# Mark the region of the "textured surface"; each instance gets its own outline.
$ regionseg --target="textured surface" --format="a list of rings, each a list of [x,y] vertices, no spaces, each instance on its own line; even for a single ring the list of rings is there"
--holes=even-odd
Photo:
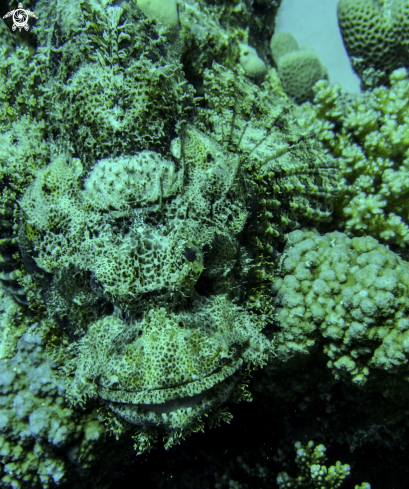
[[[409,19],[405,0],[398,0],[394,1],[384,0],[340,0],[338,4],[338,20],[344,42],[354,68],[362,80],[364,85],[371,86],[386,82],[388,76],[394,69],[404,66],[408,60],[405,47],[409,40],[408,35],[408,27]]]
[[[33,405],[32,430],[23,447],[18,440],[26,428],[11,420],[3,435],[8,447],[19,452],[14,469],[18,481],[24,478],[23,458],[32,460],[32,473],[43,474],[42,461],[55,460],[56,485],[80,473],[85,487],[92,478],[92,467],[96,459],[114,476],[116,460],[110,449],[121,458],[133,445],[139,455],[158,444],[168,449],[195,432],[231,420],[228,404],[251,399],[248,383],[253,372],[263,366],[272,350],[273,299],[271,292],[277,260],[289,232],[308,224],[319,227],[330,222],[333,201],[342,185],[337,162],[324,150],[323,145],[299,124],[300,109],[290,102],[272,69],[256,85],[245,73],[234,50],[241,43],[257,47],[258,56],[268,63],[268,43],[274,23],[267,24],[277,7],[277,2],[194,2],[180,36],[192,52],[184,68],[201,77],[201,97],[194,98],[166,29],[155,20],[146,18],[133,0],[113,6],[111,1],[54,2],[36,4],[38,52],[31,58],[23,51],[22,83],[27,78],[42,111],[30,113],[30,125],[43,124],[48,133],[39,133],[40,150],[18,192],[9,199],[17,214],[5,222],[14,227],[20,251],[13,258],[19,267],[10,271],[9,279],[22,272],[30,309],[12,307],[4,300],[2,316],[5,370],[27,364],[21,371],[21,390],[28,393],[27,407]],[[61,386],[61,399],[55,400],[55,389],[43,395],[44,410],[37,411],[34,389],[38,378],[48,384],[52,374],[53,385]],[[16,323],[41,338],[24,359],[17,343],[23,331],[11,331]],[[24,155],[5,161],[4,193],[9,192],[18,169],[25,168]],[[20,125],[28,109],[14,96],[12,84],[2,100],[13,106],[12,115]],[[85,456],[64,452],[68,443],[75,447],[84,430],[93,441],[84,445]],[[48,443],[45,457],[41,452],[25,453],[38,440]],[[6,52],[7,71],[16,74],[18,61]],[[84,428],[90,412],[102,436]],[[50,408],[56,403],[63,408],[63,421],[54,418]],[[48,364],[53,373],[39,369],[33,377],[30,365]],[[232,57],[224,52],[225,33]],[[72,419],[77,430],[78,438],[71,436]],[[4,464],[9,463],[8,453],[0,453]],[[34,485],[48,485],[39,476]],[[37,289],[39,308],[33,299]],[[16,142],[9,137],[8,149]]]
[[[205,87],[210,106],[199,113],[198,126],[208,127],[208,134],[188,125],[179,141],[173,141],[174,153],[182,159],[166,160],[157,153],[143,151],[133,156],[98,160],[84,180],[80,160],[60,155],[45,169],[41,171],[22,199],[22,234],[26,248],[26,257],[47,273],[42,279],[48,310],[75,336],[85,333],[78,348],[73,347],[67,362],[82,366],[73,380],[69,396],[74,405],[99,395],[121,417],[139,426],[163,427],[170,432],[168,446],[190,431],[197,429],[204,413],[213,412],[231,395],[242,365],[262,365],[269,350],[269,343],[260,332],[272,314],[267,284],[271,284],[274,246],[282,246],[285,233],[304,222],[325,222],[330,218],[331,201],[338,189],[333,161],[325,156],[320,145],[305,142],[301,129],[288,114],[297,111],[284,97],[269,92],[267,84],[254,107],[257,86],[215,64],[214,70],[207,72]],[[248,204],[251,198],[261,203],[259,211],[253,214],[253,229],[258,233],[246,245],[239,239],[254,204]],[[118,344],[118,353],[113,355],[112,340],[119,337],[126,324],[142,337],[126,336]],[[116,319],[103,315],[110,302],[125,313],[124,318]],[[240,319],[233,319],[235,308],[229,297],[244,298]],[[247,293],[242,288],[249,269],[256,270]],[[225,137],[221,114],[231,124],[229,140]],[[132,364],[145,373],[142,377],[129,375]],[[139,438],[138,450],[144,450],[148,433]],[[201,344],[200,351],[211,350],[200,360],[194,342]],[[163,371],[163,362],[169,362],[169,355],[173,355],[172,369]],[[216,318],[202,330],[202,317]],[[169,410],[168,420],[157,414],[161,409]],[[172,352],[172,345],[183,343],[182,336],[188,343]],[[214,375],[224,357],[227,366]],[[143,313],[145,320],[137,321],[130,318]],[[174,325],[186,322],[186,333]],[[249,256],[257,249],[257,258],[253,263]],[[199,299],[195,288],[209,298]],[[109,388],[118,381],[115,396]],[[93,315],[102,318],[90,326]],[[232,107],[229,100],[233,92],[236,101]],[[97,336],[107,326],[109,333]],[[162,344],[163,348],[153,348],[154,342]],[[95,391],[97,377],[102,385]],[[151,352],[146,358],[140,351]],[[181,387],[190,378],[189,386]]]
[[[207,0],[185,0],[179,3],[179,19],[181,27],[181,35],[184,45],[182,56],[186,77],[200,95],[203,93],[203,75],[206,68],[210,69],[214,61],[227,67],[234,69],[240,62],[240,44],[245,44],[250,46],[256,51],[256,55],[251,58],[253,62],[259,58],[258,64],[262,67],[261,63],[266,63],[269,57],[268,48],[268,42],[274,30],[274,20],[280,1],[249,0],[226,2],[222,0],[211,1]]]
[[[297,475],[294,479],[285,472],[278,473],[277,482],[279,489],[300,489],[308,487],[315,489],[336,489],[341,486],[350,473],[350,466],[337,461],[335,465],[328,468],[325,466],[326,458],[325,454],[326,449],[323,444],[315,446],[314,442],[310,441],[304,446],[299,442],[295,442],[294,446],[296,453],[295,462],[299,470]],[[370,489],[370,485],[364,485],[360,486],[363,489]]]
[[[26,239],[31,239],[31,246],[35,251],[32,257],[41,269],[56,274],[56,283],[67,289],[67,282],[72,284],[69,294],[74,295],[78,278],[68,276],[65,270],[72,268],[79,269],[82,275],[95,291],[131,313],[139,312],[150,304],[178,304],[191,290],[203,269],[203,247],[211,245],[217,234],[223,232],[233,248],[234,238],[243,228],[247,215],[240,187],[234,177],[238,163],[238,158],[228,154],[215,142],[201,135],[192,128],[187,131],[184,149],[187,166],[185,175],[181,172],[171,175],[173,166],[157,154],[149,153],[150,159],[158,167],[155,173],[156,182],[149,179],[153,169],[146,161],[128,196],[120,187],[132,172],[132,166],[128,158],[114,160],[118,176],[113,187],[110,172],[98,178],[99,187],[94,186],[102,166],[107,164],[106,160],[99,161],[84,183],[85,189],[79,191],[80,165],[78,160],[67,163],[63,157],[56,159],[45,171],[40,171],[36,180],[27,191],[22,201]],[[218,164],[211,167],[206,163],[201,163],[201,155],[196,143],[203,144],[207,155],[211,150]],[[215,199],[212,207],[219,211],[214,222],[209,224],[207,216],[211,213],[211,198]],[[214,182],[211,195],[205,187],[207,179]],[[143,152],[133,158],[138,162],[147,155]],[[86,297],[80,295],[76,300],[86,304]],[[179,194],[165,204],[165,199],[175,193]],[[160,167],[168,172],[161,177]],[[125,200],[112,204],[117,197]],[[230,220],[229,226],[224,225],[228,215]],[[167,182],[175,187],[168,191]],[[185,184],[183,191],[181,187],[183,175]],[[65,182],[57,187],[55,182]],[[236,198],[227,197],[228,192]],[[192,205],[189,218],[187,213]]]
[[[315,51],[311,48],[299,48],[295,39],[290,33],[283,32],[273,35],[270,42],[270,47],[272,56],[276,64],[278,75],[283,85],[284,92],[298,103],[301,103],[313,98],[313,87],[316,82],[321,79],[327,78],[326,70],[322,65]]]
[[[260,362],[269,346],[268,341],[259,334],[250,315],[238,307],[231,304],[226,297],[219,296],[209,300],[198,297],[190,311],[167,312],[165,308],[153,308],[142,320],[128,323],[116,316],[107,317],[90,325],[87,335],[74,347],[77,351],[71,362],[65,363],[65,368],[72,371],[69,381],[67,395],[76,404],[97,395],[109,402],[110,408],[132,424],[146,427],[153,426],[165,428],[171,434],[168,444],[172,445],[172,440],[200,427],[200,418],[212,411],[213,418],[219,406],[229,398],[237,380],[234,375],[244,362]]]
[[[46,142],[46,125],[43,119],[44,101],[39,85],[44,75],[41,64],[34,62],[31,48],[17,44],[14,35],[9,32],[3,22],[0,23],[0,33],[2,41],[0,48],[0,257],[0,279],[9,292],[11,292],[17,301],[27,304],[27,295],[31,295],[34,304],[34,294],[30,278],[22,279],[22,262],[17,256],[17,201],[33,179],[37,170],[47,164],[49,152]]]
[[[409,147],[408,130],[408,105],[409,83],[407,71],[403,68],[391,73],[389,89],[383,85],[364,95],[351,98],[343,95],[340,87],[336,85],[332,86],[325,82],[318,82],[314,105],[305,104],[306,116],[302,125],[310,128],[338,159],[341,169],[347,180],[347,184],[345,197],[337,202],[335,210],[339,224],[351,235],[371,235],[383,242],[406,249],[409,239],[408,201],[409,189],[409,164],[407,153]]]
[[[252,47],[242,43],[240,45],[240,55],[239,62],[246,74],[249,78],[259,79],[265,76],[267,72],[266,66],[263,60],[259,58],[256,50]]]
[[[14,356],[0,363],[0,449],[2,461],[1,484],[4,488],[56,487],[66,483],[73,483],[74,478],[91,476],[96,484],[102,484],[103,479],[108,480],[113,475],[99,467],[97,471],[92,470],[98,463],[98,454],[104,451],[109,451],[111,457],[125,456],[124,446],[118,445],[112,450],[112,440],[109,436],[95,407],[82,412],[72,410],[64,398],[65,388],[64,381],[53,378],[60,363],[51,361],[45,350],[45,345],[55,331],[52,320],[28,328],[18,341]]]
[[[271,81],[261,91],[243,75],[214,64],[214,69],[206,72],[205,89],[208,106],[198,111],[196,126],[187,123],[180,135],[172,141],[167,158],[157,152],[142,150],[131,157],[123,155],[100,159],[86,171],[79,159],[62,152],[44,169],[40,171],[21,201],[22,215],[20,241],[25,260],[37,264],[36,274],[43,289],[48,310],[74,340],[82,335],[81,346],[66,357],[68,362],[84,364],[82,377],[92,386],[96,378],[104,378],[107,385],[98,390],[80,391],[81,380],[74,380],[70,398],[74,405],[99,395],[122,418],[144,429],[138,434],[137,449],[143,452],[155,438],[159,427],[168,431],[167,447],[202,425],[201,419],[205,413],[215,422],[227,415],[217,407],[229,397],[238,400],[245,397],[240,386],[242,365],[251,368],[262,365],[270,349],[270,343],[261,332],[271,317],[271,299],[268,288],[272,281],[274,247],[283,247],[285,233],[307,222],[321,223],[330,220],[332,199],[339,189],[334,161],[324,153],[321,144],[306,140],[306,135],[294,120],[297,110]],[[142,330],[142,338],[119,346],[110,366],[105,362],[95,364],[96,371],[84,363],[91,345],[102,345],[92,356],[106,355],[107,343],[94,341],[98,327],[89,324],[109,325],[111,320],[119,330],[126,323]],[[187,330],[196,329],[199,344],[212,343],[205,363],[197,361],[194,347],[174,351],[175,367],[165,373],[162,369],[174,337],[183,333],[173,326],[179,317],[187,317]],[[211,340],[200,330],[203,315],[209,315],[204,300],[223,305],[215,315]],[[117,378],[126,381],[129,366],[134,363],[146,373],[144,378],[128,378],[133,384],[109,393],[106,387]],[[148,328],[146,320],[149,315],[154,318],[164,315],[164,326],[156,332]],[[138,356],[140,346],[150,349],[155,339],[163,343],[164,349],[152,349],[148,359]],[[179,388],[181,372],[191,380],[192,391]],[[232,299],[241,301],[241,319],[232,320],[236,308]],[[118,321],[106,315],[112,305],[121,317]],[[220,368],[220,360],[225,357],[229,363],[216,375],[208,375]],[[124,360],[124,348],[136,356],[133,362]],[[156,409],[169,409],[169,419],[159,416]],[[171,385],[172,389],[157,385],[159,378]],[[252,233],[246,232],[250,215]],[[126,433],[126,423],[118,421]]]
[[[383,372],[390,372],[394,382],[403,384],[406,393],[407,366],[409,353],[409,321],[406,316],[409,305],[409,264],[371,237],[349,239],[345,234],[334,232],[322,236],[312,231],[296,231],[289,234],[289,245],[283,256],[282,275],[273,285],[277,305],[276,318],[280,331],[276,337],[276,355],[288,359],[294,356],[307,354],[314,347],[324,351],[328,358],[327,367],[331,369],[336,378],[344,377],[359,385],[364,385],[368,380],[379,389],[393,388],[388,384]]]
[[[98,159],[137,152],[144,149],[168,151],[171,139],[175,136],[179,123],[185,118],[192,101],[178,61],[171,55],[166,38],[155,30],[155,22],[143,18],[133,2],[125,2],[122,7],[111,5],[105,6],[106,2],[73,2],[68,5],[63,2],[40,2],[35,7],[41,14],[35,28],[40,45],[37,56],[40,61],[46,65],[48,81],[45,85],[48,129],[55,139],[69,140],[73,150],[82,160],[84,166],[88,168]]]
[[[289,32],[295,37],[300,46],[309,46],[315,49],[319,58],[328,71],[329,80],[333,83],[340,83],[344,90],[349,93],[359,93],[360,78],[353,72],[348,55],[343,44],[341,33],[338,26],[337,13],[338,0],[327,0],[323,2],[319,0],[282,0],[276,19],[274,33]]]

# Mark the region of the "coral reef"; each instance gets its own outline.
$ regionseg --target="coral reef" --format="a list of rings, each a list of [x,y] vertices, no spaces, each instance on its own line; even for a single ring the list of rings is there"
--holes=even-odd
[[[298,103],[302,103],[313,98],[314,94],[313,89],[315,83],[319,80],[327,78],[326,70],[322,65],[314,49],[306,47],[300,49],[294,36],[287,32],[281,32],[272,36],[270,43],[271,55],[277,67],[277,71],[285,92],[289,96]]]
[[[333,199],[340,187],[336,165],[296,122],[298,109],[290,103],[276,80],[270,76],[261,88],[251,82],[237,63],[230,68],[215,63],[202,73],[206,103],[194,110],[193,97],[178,60],[176,45],[166,37],[168,31],[162,20],[132,2],[118,6],[103,2],[39,2],[35,5],[39,19],[35,28],[39,48],[27,67],[42,74],[36,81],[43,111],[35,114],[49,131],[46,145],[47,167],[40,159],[19,195],[18,240],[25,281],[37,288],[49,317],[55,320],[62,332],[61,340],[46,344],[60,368],[56,381],[65,386],[61,396],[71,405],[69,419],[100,405],[99,419],[107,433],[134,444],[138,454],[146,451],[161,437],[168,448],[203,426],[231,420],[224,402],[249,400],[248,373],[266,362],[272,344],[262,331],[272,319],[271,287],[275,255],[284,245],[286,232],[309,222],[318,225],[329,221]],[[61,467],[61,481],[72,476],[70,466]],[[41,307],[34,315],[40,325],[44,320]],[[16,155],[5,167],[22,164]],[[41,432],[50,439],[47,426]],[[38,354],[45,354],[41,341]],[[36,305],[29,295],[30,308]]]
[[[203,94],[203,75],[206,68],[210,69],[214,61],[227,67],[234,69],[240,63],[251,77],[257,76],[262,77],[265,72],[263,65],[269,58],[268,42],[274,30],[274,21],[280,1],[276,0],[269,0],[243,1],[235,0],[227,2],[223,0],[210,1],[206,0],[185,0],[179,4],[179,18],[183,43],[182,60],[187,79],[193,84],[199,94]]]
[[[277,482],[279,489],[315,488],[318,489],[335,489],[341,486],[346,477],[350,474],[350,466],[347,464],[342,465],[338,460],[335,465],[328,468],[324,465],[326,458],[325,454],[326,449],[323,444],[315,446],[314,442],[310,441],[304,447],[298,440],[294,445],[296,452],[296,456],[295,463],[297,464],[299,475],[295,478],[290,477],[286,472],[280,472],[277,477]],[[369,485],[365,483],[358,488],[356,485],[356,489],[370,489]]]
[[[347,182],[345,197],[336,203],[335,210],[339,224],[351,235],[371,235],[383,242],[400,247],[406,247],[409,239],[408,203],[408,161],[407,154],[409,146],[407,120],[409,81],[406,69],[402,68],[393,72],[390,77],[390,88],[383,86],[351,99],[342,95],[341,88],[337,85],[332,86],[325,81],[319,82],[316,86],[316,94],[313,104],[304,104],[306,115],[305,119],[301,124],[313,131],[320,140],[324,142],[338,162]]]
[[[350,58],[351,63],[354,69],[360,77],[364,87],[368,88],[387,83],[389,74],[397,68],[407,66],[408,60],[407,48],[409,41],[409,14],[406,0],[386,1],[362,0],[339,0],[337,12],[339,25],[343,38],[344,44]]]
[[[337,379],[343,377],[359,385],[369,383],[370,388],[391,391],[395,388],[402,394],[407,390],[408,320],[406,316],[409,306],[409,264],[371,237],[351,239],[339,231],[321,236],[315,231],[297,230],[288,235],[289,244],[282,256],[282,268],[281,275],[272,286],[276,299],[276,322],[279,326],[279,331],[275,338],[275,356],[286,361],[297,355],[306,355],[313,349],[320,348],[328,357],[327,366]]]
[[[2,462],[1,485],[5,488],[14,488],[55,487],[72,481],[79,476],[85,480],[89,477],[102,487],[103,483],[112,478],[111,470],[99,468],[99,458],[103,453],[117,461],[127,454],[126,446],[118,444],[112,447],[112,440],[94,406],[84,411],[75,411],[69,407],[65,398],[65,386],[63,380],[55,380],[54,376],[59,366],[58,362],[52,362],[46,349],[46,344],[56,330],[53,321],[44,321],[28,327],[18,340],[15,354],[9,359],[2,358],[0,366],[0,450]],[[76,487],[82,487],[81,483]]]
[[[136,0],[80,0],[72,2],[40,0],[30,8],[39,16],[32,30],[37,48],[20,45],[2,25],[5,40],[0,49],[1,219],[0,438],[1,478],[3,487],[36,488],[62,486],[108,488],[127,464],[141,474],[149,472],[147,453],[157,445],[176,452],[195,445],[192,434],[228,422],[253,398],[265,400],[264,421],[277,417],[288,425],[292,441],[315,439],[321,444],[296,445],[301,476],[293,479],[286,465],[267,469],[261,447],[211,474],[214,487],[253,487],[235,480],[236,467],[265,482],[268,475],[284,487],[339,487],[349,472],[348,464],[325,468],[323,443],[342,443],[352,448],[385,436],[385,426],[403,446],[406,431],[408,264],[374,238],[399,246],[406,246],[406,70],[393,72],[390,89],[382,87],[351,104],[325,82],[319,82],[314,105],[295,106],[285,91],[299,103],[309,96],[314,77],[287,84],[284,75],[298,58],[323,77],[323,69],[311,53],[298,48],[291,38],[276,38],[272,46],[279,74],[270,66],[270,42],[279,1],[193,0],[167,2]],[[166,473],[154,467],[149,476],[165,488]],[[319,235],[343,221],[351,237],[338,232]],[[245,415],[239,440],[246,440],[248,420],[258,416]],[[204,457],[216,464],[219,442]],[[367,218],[371,200],[380,203],[372,218]],[[157,457],[166,465],[163,449]],[[196,449],[205,440],[197,435]]]
[[[407,448],[405,440],[408,430],[406,403],[408,393],[407,340],[408,263],[370,236],[350,238],[342,233],[334,232],[321,235],[315,230],[304,229],[289,233],[287,247],[280,259],[279,272],[272,288],[276,300],[275,319],[271,335],[274,339],[275,350],[268,363],[256,377],[253,386],[264,403],[270,403],[271,416],[286,416],[291,412],[290,435],[319,438],[332,446],[344,444],[352,451],[364,446],[379,452],[381,444],[392,448],[395,454]]]

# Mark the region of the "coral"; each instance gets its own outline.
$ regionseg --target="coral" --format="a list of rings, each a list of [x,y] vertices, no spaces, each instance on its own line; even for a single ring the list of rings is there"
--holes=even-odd
[[[246,74],[248,76],[252,78],[258,78],[262,77],[266,74],[267,70],[264,61],[259,58],[256,50],[252,47],[246,44],[240,43],[240,55],[239,62]]]
[[[409,141],[407,134],[409,129],[407,120],[409,83],[408,75],[406,69],[399,69],[392,73],[390,80],[390,89],[384,86],[376,88],[371,92],[353,97],[343,96],[339,85],[332,86],[323,80],[317,84],[314,104],[305,104],[306,118],[301,123],[306,129],[310,128],[338,160],[342,171],[347,181],[347,190],[343,199],[339,200],[335,209],[339,225],[345,227],[346,232],[351,235],[371,235],[381,241],[402,247],[406,247],[409,241],[408,196],[409,167],[408,156]]]
[[[13,296],[6,291],[3,284],[0,291],[0,294],[1,326],[0,333],[0,360],[8,360],[14,356],[17,350],[17,343],[20,338],[25,332],[31,324],[31,318],[26,313],[26,308],[17,301],[13,300]]]
[[[181,27],[181,34],[184,46],[182,56],[182,60],[187,78],[195,87],[199,94],[203,94],[203,73],[206,68],[210,69],[214,61],[226,67],[234,69],[241,63],[246,66],[251,63],[256,65],[257,76],[264,74],[263,64],[267,62],[269,56],[267,43],[273,33],[274,25],[274,18],[277,11],[279,2],[259,0],[253,2],[249,0],[242,1],[236,0],[230,2],[201,0],[185,0],[179,4],[179,15]],[[244,57],[241,45],[245,45],[250,54]],[[255,76],[254,70],[250,68],[249,76]]]
[[[64,398],[65,387],[63,380],[55,380],[54,376],[59,364],[50,360],[46,351],[46,344],[56,327],[49,321],[43,321],[27,328],[18,341],[15,354],[9,359],[1,361],[0,388],[0,451],[2,462],[0,477],[2,487],[27,489],[58,486],[64,483],[72,482],[80,476],[86,487],[86,481],[99,484],[112,478],[108,470],[103,470],[99,465],[99,454],[104,451],[117,460],[126,453],[124,445],[117,442],[114,450],[112,446],[113,442],[99,417],[95,407],[82,411],[70,408]]]
[[[270,43],[271,54],[276,64],[278,75],[283,85],[284,92],[298,103],[302,103],[313,97],[313,87],[317,81],[327,77],[326,69],[322,66],[316,53],[312,48],[299,48],[296,40],[290,33],[282,32],[272,36]]]
[[[285,472],[278,473],[277,482],[279,489],[295,489],[299,488],[334,489],[341,487],[346,477],[350,475],[350,466],[337,461],[335,465],[328,468],[325,466],[326,458],[325,454],[326,448],[322,444],[315,446],[314,442],[310,441],[304,446],[298,440],[294,445],[296,452],[295,462],[298,467],[298,474],[295,479],[291,477]],[[365,483],[359,487],[362,489],[370,489],[370,485]]]
[[[161,35],[165,37],[169,43],[168,49],[177,57],[180,56],[182,49],[182,43],[180,33],[179,10],[178,4],[176,0],[173,0],[164,2],[161,0],[134,0],[137,6],[147,18],[159,24],[157,28]]]
[[[295,38],[291,33],[287,32],[282,32],[275,34],[271,37],[270,42],[270,49],[272,58],[275,60],[284,55],[292,51],[295,51],[299,49],[299,45]]]
[[[23,427],[13,418],[8,445],[20,453],[19,430],[31,430],[21,456],[31,460],[24,449],[38,442],[45,454],[33,456],[34,483],[61,485],[73,475],[69,459],[83,468],[98,457],[107,462],[113,450],[134,444],[138,454],[145,452],[163,438],[166,449],[196,431],[231,419],[225,403],[252,399],[247,386],[250,373],[264,365],[273,347],[265,329],[273,322],[272,286],[278,253],[283,250],[289,232],[306,224],[318,227],[330,221],[333,201],[343,184],[335,161],[298,121],[301,110],[290,102],[272,71],[256,86],[240,65],[240,44],[255,46],[264,62],[273,25],[263,30],[262,16],[267,20],[277,8],[277,2],[185,2],[180,9],[183,43],[195,38],[189,70],[192,76],[200,75],[203,97],[195,101],[166,28],[153,18],[147,18],[134,0],[115,5],[110,0],[38,1],[35,11],[39,18],[34,29],[39,49],[32,60],[24,50],[21,79],[29,78],[30,108],[19,98],[4,123],[31,124],[40,144],[23,186],[12,196],[15,257],[23,267],[2,270],[1,281],[22,280],[33,312],[24,312],[19,331],[9,332],[22,308],[4,317],[3,349],[5,366],[25,365],[15,386],[23,393],[37,388],[30,366],[45,366],[47,391],[41,391],[42,412],[35,397]],[[101,431],[90,443],[84,434],[89,417]],[[16,485],[25,478],[20,457],[14,467]],[[4,167],[17,169],[26,164],[22,153]],[[24,347],[31,342],[26,334],[16,342],[27,324],[37,346]],[[47,311],[33,307],[36,290]],[[11,50],[3,61],[17,71]],[[3,179],[6,193],[11,187],[11,177]],[[202,44],[216,32],[212,46]],[[49,407],[57,404],[65,418],[56,407],[53,419]],[[67,443],[74,447],[74,453],[66,452]],[[49,134],[38,132],[44,124]],[[116,436],[118,444],[108,437],[109,433]],[[7,102],[16,102],[9,92]],[[10,129],[2,126],[2,137]],[[115,465],[115,457],[106,469]]]
[[[277,487],[272,481],[277,482],[279,489],[335,489],[348,482],[351,471],[351,466],[338,461],[333,465],[327,468],[326,446],[310,441],[304,444],[298,441],[292,443],[280,442],[275,454],[273,449],[262,446],[254,439],[254,446],[249,447],[245,446],[244,450],[237,456],[233,456],[228,464],[221,460],[209,459],[206,465],[211,465],[216,477],[215,489],[221,489],[228,487],[234,489],[248,489]],[[370,484],[364,483],[359,486],[355,485],[355,489],[371,489]],[[200,483],[191,481],[190,487],[196,487]],[[295,478],[291,477],[288,473],[296,473]],[[294,450],[296,454],[295,461],[293,458]]]
[[[409,41],[408,30],[409,17],[406,0],[388,1],[364,0],[340,0],[337,8],[338,20],[345,47],[349,55],[353,67],[362,80],[364,86],[371,87],[387,82],[388,75],[394,70],[400,67],[406,66],[408,62],[407,47]]]
[[[156,18],[164,25],[169,27],[173,31],[177,31],[179,28],[178,9],[176,0],[165,2],[160,1],[162,0],[135,0],[139,8],[149,17]]]
[[[305,355],[316,349],[324,352],[327,357],[327,366],[337,379],[344,378],[361,387],[368,382],[367,388],[389,392],[407,392],[407,368],[409,349],[409,322],[406,316],[409,308],[409,264],[371,237],[349,239],[344,233],[334,232],[321,236],[315,231],[298,230],[288,234],[288,246],[282,257],[282,270],[280,276],[273,285],[273,291],[276,298],[276,323],[280,329],[275,338],[275,353],[278,359],[287,361],[296,356]]]

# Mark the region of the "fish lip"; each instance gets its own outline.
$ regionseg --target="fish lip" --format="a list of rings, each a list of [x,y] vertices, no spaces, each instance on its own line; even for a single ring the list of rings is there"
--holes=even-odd
[[[240,370],[220,383],[216,384],[196,395],[191,397],[178,398],[158,404],[142,404],[120,403],[109,401],[105,401],[109,409],[128,422],[134,425],[147,426],[154,426],[158,428],[183,430],[207,417],[209,413],[226,402],[236,387],[241,376]]]
[[[215,386],[220,385],[235,374],[242,366],[244,362],[240,355],[233,359],[227,364],[218,367],[204,377],[177,384],[173,386],[136,390],[129,390],[118,388],[108,388],[99,384],[98,391],[99,397],[105,401],[121,404],[131,404],[145,407],[146,410],[150,406],[159,406],[169,402],[174,402],[179,399],[192,398],[210,390]],[[214,379],[215,376],[219,377],[215,383]]]

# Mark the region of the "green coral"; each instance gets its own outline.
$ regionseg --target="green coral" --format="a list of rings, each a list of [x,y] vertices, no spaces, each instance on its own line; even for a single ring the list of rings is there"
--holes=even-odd
[[[271,54],[277,67],[277,71],[285,92],[289,96],[298,103],[302,103],[309,99],[313,99],[313,87],[317,81],[328,77],[325,67],[323,67],[317,55],[313,49],[308,47],[299,48],[297,41],[291,33],[287,32],[281,32],[272,36],[270,43]]]
[[[219,0],[210,2],[206,0],[185,0],[179,4],[180,11],[179,15],[183,45],[182,59],[188,80],[194,85],[198,93],[203,94],[203,73],[206,68],[210,69],[214,61],[226,67],[236,69],[240,62],[250,76],[254,76],[254,67],[249,65],[256,65],[256,72],[262,77],[266,72],[264,64],[269,59],[268,42],[274,30],[274,20],[280,1],[265,2],[260,0],[254,2],[247,0],[243,1],[235,0],[228,2]],[[251,54],[249,62],[247,54]]]
[[[290,477],[286,472],[280,472],[277,477],[277,482],[279,489],[302,489],[306,488],[317,489],[336,489],[342,486],[343,482],[350,474],[350,466],[337,461],[334,466],[327,468],[325,464],[326,460],[326,450],[325,446],[321,444],[316,446],[314,442],[310,441],[304,446],[299,442],[295,442],[294,447],[296,451],[295,464],[296,462],[298,475],[294,478]],[[355,489],[371,489],[369,483],[364,483],[359,486],[355,486]]]
[[[338,223],[351,235],[371,235],[383,242],[406,247],[409,240],[409,211],[408,202],[409,190],[408,129],[408,117],[409,81],[406,68],[394,71],[390,78],[390,89],[384,86],[376,88],[371,92],[353,97],[343,96],[339,85],[331,86],[325,80],[317,83],[314,104],[304,104],[306,114],[303,127],[309,127],[337,158],[347,182],[347,190],[343,199],[338,200],[336,211]]]
[[[282,257],[281,275],[272,286],[276,299],[276,320],[279,330],[275,337],[276,359],[287,361],[294,357],[306,355],[317,348],[327,356],[327,366],[336,378],[347,379],[360,386],[368,384],[366,388],[384,391],[407,392],[409,344],[409,321],[406,316],[409,309],[409,264],[371,237],[349,239],[344,233],[335,232],[321,236],[315,231],[297,230],[288,235],[289,244]]]
[[[60,364],[51,360],[46,351],[46,345],[55,331],[55,324],[48,320],[28,326],[18,341],[15,353],[7,359],[1,360],[0,391],[0,453],[2,462],[0,472],[1,486],[5,488],[36,488],[55,487],[65,483],[72,483],[81,475],[86,488],[88,482],[96,483],[110,479],[113,475],[99,467],[99,455],[104,451],[117,460],[125,455],[131,447],[118,443],[113,450],[112,441],[104,425],[99,418],[96,407],[92,406],[86,410],[75,410],[68,406],[64,396],[65,388],[63,380],[55,380],[54,376]],[[3,312],[1,322],[6,316]]]
[[[387,0],[378,1],[372,0],[339,0],[337,9],[338,21],[345,47],[350,57],[353,68],[361,78],[364,85],[370,87],[387,82],[388,75],[394,70],[408,64],[407,48],[409,41],[408,33],[409,13],[406,0],[391,1]]]

